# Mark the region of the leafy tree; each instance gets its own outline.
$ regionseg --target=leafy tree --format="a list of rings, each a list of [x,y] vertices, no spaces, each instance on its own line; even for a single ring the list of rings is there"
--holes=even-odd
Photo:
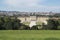
[[[60,30],[60,19],[58,19],[58,30]]]
[[[47,29],[57,30],[58,25],[58,21],[54,19],[50,19],[49,18],[48,23]]]
[[[0,17],[0,30],[4,29],[2,26],[4,22],[3,23],[3,19],[4,18]]]
[[[16,19],[11,19],[12,27],[13,25],[12,29],[14,30],[18,30],[20,28],[21,24],[20,22],[22,22],[20,20]]]
[[[4,23],[3,28],[4,26],[5,30],[12,30],[12,26],[13,27],[11,22],[7,22],[9,23]]]
[[[19,29],[19,27],[23,24],[20,23],[21,21],[15,18],[16,19],[11,19],[11,17],[6,16],[4,17],[0,17],[0,30],[11,30],[11,29],[15,30]]]

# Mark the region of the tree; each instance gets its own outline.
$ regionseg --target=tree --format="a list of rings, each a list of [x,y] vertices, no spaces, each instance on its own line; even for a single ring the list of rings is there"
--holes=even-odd
[[[11,22],[7,22],[9,23],[4,23],[3,26],[5,29],[6,30],[12,30],[12,26],[13,27]]]
[[[11,17],[6,16],[4,17],[0,17],[0,30],[9,30],[13,29],[14,30],[18,30],[20,28],[21,24],[20,21],[21,23],[21,21],[15,18],[16,19],[11,19]]]
[[[48,23],[47,29],[57,30],[58,25],[58,21],[54,19],[50,19],[49,18]]]
[[[16,19],[11,19],[12,27],[13,25],[12,29],[14,30],[18,30],[20,28],[21,24],[20,22],[22,22],[20,20]]]
[[[58,28],[56,29],[60,30],[60,19],[58,19]]]
[[[0,30],[5,29],[5,27],[4,29],[2,25],[4,24],[3,19],[3,17],[0,17]]]

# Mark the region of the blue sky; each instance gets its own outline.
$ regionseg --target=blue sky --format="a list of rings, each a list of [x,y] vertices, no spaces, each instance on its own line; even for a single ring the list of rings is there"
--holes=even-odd
[[[22,11],[29,12],[51,12],[49,11],[56,12],[60,12],[60,0],[0,0],[0,10],[7,11],[19,11],[24,12]]]

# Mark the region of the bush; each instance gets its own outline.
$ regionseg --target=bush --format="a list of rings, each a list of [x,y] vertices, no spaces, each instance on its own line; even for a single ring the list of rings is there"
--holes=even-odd
[[[60,26],[59,25],[57,29],[60,30]]]
[[[20,30],[30,30],[29,26],[22,24],[19,29]]]
[[[48,30],[48,26],[46,24],[45,26],[43,22],[42,24],[42,29],[44,30]]]
[[[33,30],[37,30],[39,28],[35,26],[34,26],[30,29]]]

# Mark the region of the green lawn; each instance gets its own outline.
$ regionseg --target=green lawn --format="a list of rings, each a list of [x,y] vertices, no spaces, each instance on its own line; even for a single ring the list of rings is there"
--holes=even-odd
[[[0,40],[60,40],[60,31],[58,30],[13,30],[15,31],[11,30],[0,30]]]

